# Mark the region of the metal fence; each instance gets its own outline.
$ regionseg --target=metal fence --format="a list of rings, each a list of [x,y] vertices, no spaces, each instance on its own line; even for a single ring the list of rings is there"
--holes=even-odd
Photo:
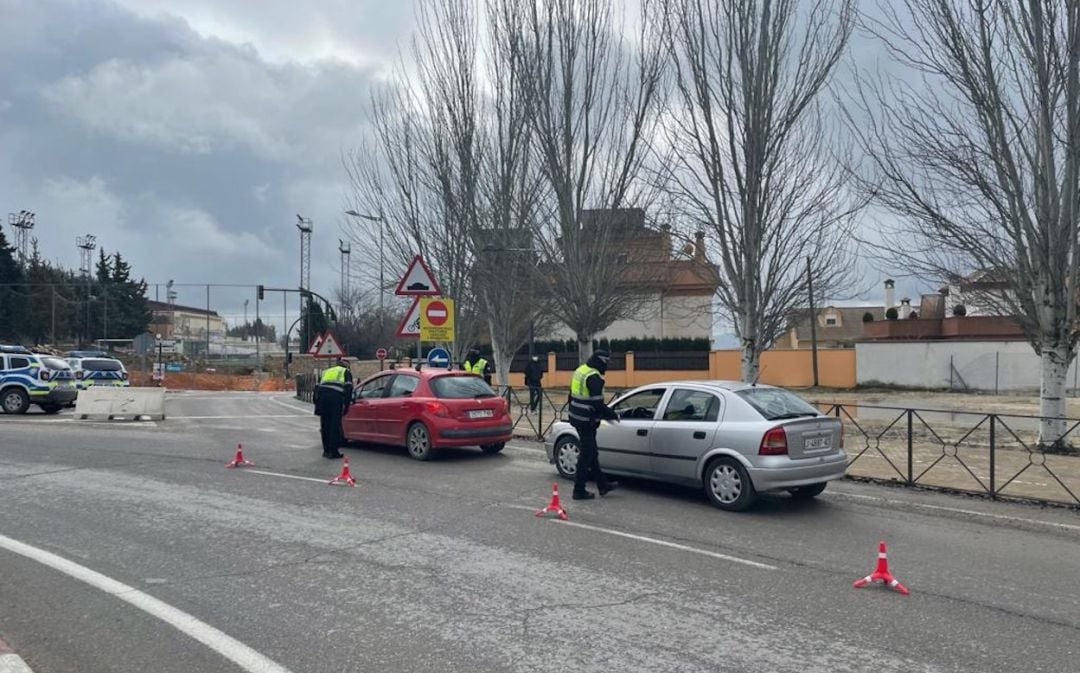
[[[671,370],[684,371],[702,371],[710,369],[710,355],[709,351],[699,352],[685,351],[687,352],[634,352],[634,370],[645,371]]]
[[[313,403],[314,397],[314,390],[316,385],[315,374],[299,374],[295,376],[296,390],[296,399],[310,403]]]
[[[1034,416],[818,402],[820,410],[843,420],[848,456],[849,477],[950,491],[981,494],[993,498],[1012,499],[1065,505],[1080,509],[1080,452],[1072,448],[1080,425],[1080,419],[1050,419]],[[1039,441],[1041,423],[1049,419],[1064,422],[1064,431],[1047,443]]]

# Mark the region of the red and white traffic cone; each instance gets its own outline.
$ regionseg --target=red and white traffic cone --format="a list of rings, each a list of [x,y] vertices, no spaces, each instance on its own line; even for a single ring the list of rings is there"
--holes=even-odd
[[[860,588],[875,582],[880,583],[891,589],[896,591],[903,595],[909,595],[910,591],[892,575],[889,569],[886,550],[886,546],[884,541],[880,541],[876,567],[872,574],[858,580],[853,583],[854,588]]]
[[[561,507],[557,486],[556,482],[552,488],[552,497],[550,503],[542,509],[536,511],[535,516],[540,517],[549,514],[555,514],[561,520],[568,520],[568,515],[566,510]]]
[[[254,463],[244,458],[242,451],[242,445],[238,444],[234,459],[226,464],[226,468],[232,468],[248,466],[254,466]]]
[[[343,461],[343,468],[341,473],[336,477],[328,482],[329,485],[334,485],[341,484],[355,487],[356,483],[354,478],[351,476],[349,468],[348,457],[346,456]]]

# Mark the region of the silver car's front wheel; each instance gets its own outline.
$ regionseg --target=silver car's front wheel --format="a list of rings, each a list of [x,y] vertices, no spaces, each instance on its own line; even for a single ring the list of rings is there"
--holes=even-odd
[[[737,460],[729,457],[722,457],[711,462],[706,470],[704,482],[705,493],[712,504],[719,508],[730,511],[742,511],[751,505],[756,496],[754,487],[745,469]]]
[[[572,480],[575,478],[580,451],[578,440],[573,437],[567,436],[559,439],[554,448],[555,462],[558,473],[564,478]]]

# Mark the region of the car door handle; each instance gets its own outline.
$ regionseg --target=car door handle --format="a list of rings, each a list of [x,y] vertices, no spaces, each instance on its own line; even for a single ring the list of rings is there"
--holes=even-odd
[[[696,439],[705,439],[706,437],[706,433],[702,431],[697,431],[693,433],[693,437]]]
[[[638,429],[636,434],[639,436],[647,436],[649,430],[645,429]]]

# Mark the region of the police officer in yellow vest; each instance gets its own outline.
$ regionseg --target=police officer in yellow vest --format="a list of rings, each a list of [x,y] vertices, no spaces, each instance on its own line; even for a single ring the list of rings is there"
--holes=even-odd
[[[575,484],[572,496],[574,500],[586,500],[595,498],[594,494],[586,490],[587,481],[595,481],[600,495],[605,495],[617,486],[616,482],[608,480],[600,469],[596,435],[601,420],[618,421],[616,413],[605,404],[603,392],[605,382],[603,377],[607,370],[610,353],[602,349],[594,352],[587,362],[575,371],[572,378],[568,414],[570,422],[577,432],[579,440],[579,455],[576,467]]]
[[[474,348],[470,350],[466,359],[463,365],[465,371],[482,377],[489,386],[492,381],[491,374],[491,369],[489,361],[481,356],[479,350]]]
[[[315,413],[320,416],[320,431],[323,449],[323,457],[330,459],[342,458],[339,448],[345,443],[342,428],[342,418],[351,403],[352,395],[352,374],[342,358],[338,358],[334,365],[322,373],[320,382],[315,391]]]

